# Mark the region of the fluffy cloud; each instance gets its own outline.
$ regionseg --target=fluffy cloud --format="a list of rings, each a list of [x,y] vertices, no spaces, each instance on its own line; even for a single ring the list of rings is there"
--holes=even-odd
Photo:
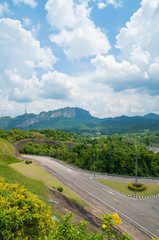
[[[1,44],[0,45],[0,50],[1,54],[0,56],[1,60],[1,64],[0,68],[1,72],[8,68],[12,69],[16,68],[19,73],[26,76],[32,74],[34,68],[41,68],[46,70],[48,69],[52,69],[53,65],[56,61],[56,58],[54,57],[50,48],[41,48],[40,45],[39,41],[33,38],[31,32],[24,29],[23,29],[21,24],[18,20],[6,19],[2,18],[1,20],[0,18],[0,33],[1,31],[0,40]]]
[[[120,49],[121,54],[116,59],[112,56],[98,56],[90,62],[96,67],[94,78],[96,77],[96,80],[108,85],[114,89],[114,91],[122,91],[126,89],[135,89],[138,91],[145,91],[152,95],[159,95],[159,74],[158,70],[159,58],[159,48],[158,44],[159,40],[159,0],[142,0],[140,9],[131,17],[130,22],[127,22],[125,27],[121,29],[119,34],[116,39],[117,39],[116,47]]]
[[[90,10],[87,5],[85,1],[80,4],[76,4],[71,0],[60,0],[62,1],[54,0],[48,0],[47,4],[46,4],[45,8],[48,12],[47,17],[48,21],[52,27],[58,30],[59,34],[52,34],[49,39],[63,48],[65,53],[69,59],[77,59],[83,57],[87,57],[92,55],[101,54],[107,53],[110,48],[110,45],[106,35],[100,29],[96,27],[89,17],[90,13]]]
[[[121,59],[130,58],[133,53],[135,47],[136,48],[140,48],[143,52],[148,51],[151,56],[151,57],[153,61],[155,57],[159,55],[159,49],[158,45],[159,39],[159,24],[158,26],[159,18],[159,0],[143,0],[141,3],[141,8],[131,17],[130,22],[126,22],[126,27],[122,28],[118,36],[117,37],[117,48],[119,48],[121,52]]]
[[[18,74],[16,70],[12,71],[10,70],[6,70],[6,74],[8,75],[9,79],[10,87],[8,90],[8,94],[9,100],[13,101],[22,102],[27,102],[35,100],[37,97],[37,92],[39,84],[39,81],[37,77],[35,71],[32,75],[31,78],[27,79],[25,79],[20,75]]]
[[[120,63],[115,60],[114,56],[110,55],[106,56],[106,57],[99,55],[96,58],[91,61],[94,67],[95,66],[96,67],[96,71],[93,77],[94,81],[99,81],[105,84],[107,84],[111,86],[114,90],[115,91],[120,91],[125,89],[130,88],[133,86],[137,86],[139,83],[137,80],[140,75],[140,78],[144,77],[142,76],[139,68],[135,65],[130,64],[128,61],[124,61]]]
[[[1,62],[0,69],[0,82],[6,92],[11,100],[22,101],[28,101],[34,99],[34,89],[38,88],[37,84],[38,80],[34,72],[39,71],[51,70],[53,68],[53,64],[56,62],[56,58],[54,57],[50,48],[41,48],[39,41],[33,38],[31,32],[24,29],[19,21],[10,19],[6,19],[2,18],[0,21],[0,33],[1,31],[0,40],[0,51],[1,53],[0,58]]]
[[[8,4],[5,2],[2,4],[0,4],[0,17],[3,16],[4,13],[9,13],[10,12]]]
[[[12,0],[14,4],[25,3],[23,4],[29,5],[33,8],[37,6],[37,2],[34,0]]]
[[[34,101],[38,99],[55,99],[59,100],[60,99],[64,99],[62,100],[69,98],[70,93],[71,85],[69,84],[70,80],[68,76],[64,74],[56,72],[57,71],[51,72],[49,71],[48,73],[41,76],[41,80],[40,78],[39,80],[34,71],[32,75],[29,79],[24,79],[18,74],[16,70],[12,71],[8,70],[6,70],[6,74],[8,74],[10,82],[10,87],[8,91],[9,100],[19,102],[30,102]]]
[[[122,4],[121,0],[104,0],[106,1],[100,2],[98,4],[99,9],[102,9],[111,4],[111,6],[112,4],[115,8],[120,7],[122,6]]]
[[[49,71],[48,73],[43,75],[40,82],[40,97],[50,99],[55,99],[60,100],[58,99],[64,100],[70,97],[70,91],[72,87],[71,85],[71,81],[70,77],[65,74],[61,73],[56,72],[58,71],[51,72]]]

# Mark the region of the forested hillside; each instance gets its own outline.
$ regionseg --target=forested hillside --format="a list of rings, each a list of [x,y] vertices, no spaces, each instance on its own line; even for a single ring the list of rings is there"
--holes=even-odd
[[[127,133],[122,135],[123,138],[128,140],[131,141],[132,141],[136,144],[141,144],[148,147],[155,147],[159,148],[159,131],[143,131],[145,132],[141,132]]]
[[[157,142],[159,137],[157,131],[156,134],[152,132],[147,135],[144,133],[135,133],[131,135],[124,135],[123,137],[118,135],[108,136],[100,138],[84,138],[76,134],[72,133],[68,133],[61,131],[57,131],[48,129],[37,131],[34,130],[26,131],[18,129],[7,130],[9,131],[0,130],[0,137],[12,143],[25,139],[45,139],[59,142],[55,146],[45,143],[36,143],[30,142],[24,145],[19,149],[21,153],[50,156],[67,162],[68,163],[84,169],[93,171],[95,166],[96,172],[101,172],[113,174],[127,175],[134,176],[135,174],[135,154],[137,154],[138,164],[138,176],[146,176],[159,177],[159,153],[156,154],[146,148],[147,143],[153,142]],[[67,148],[67,145],[63,142],[73,142],[77,144],[71,148]],[[137,153],[136,151],[135,144],[137,144]]]
[[[8,130],[6,131],[1,129],[0,132],[0,138],[2,138],[10,142],[10,143],[14,143],[21,140],[26,139],[44,139],[58,141],[65,141],[76,142],[80,142],[84,140],[81,136],[73,133],[68,133],[63,131],[59,131],[47,129],[41,130],[31,130],[27,131],[19,129],[13,128],[12,130]]]
[[[135,154],[137,154],[138,162],[138,176],[148,177],[149,176],[155,177],[159,177],[159,154],[156,154],[149,150],[145,147],[140,145],[137,146],[137,153],[135,146],[132,142],[125,140],[118,136],[107,136],[109,137],[99,139],[89,140],[85,143],[80,143],[75,145],[72,149],[68,149],[65,145],[58,144],[54,146],[48,144],[42,143],[29,143],[21,147],[20,150],[21,153],[43,155],[50,156],[67,162],[68,163],[84,169],[93,171],[95,166],[96,172],[100,172],[114,174],[134,176],[135,174]]]

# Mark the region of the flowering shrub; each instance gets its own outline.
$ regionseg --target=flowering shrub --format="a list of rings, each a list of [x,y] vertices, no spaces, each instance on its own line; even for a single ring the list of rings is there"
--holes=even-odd
[[[6,183],[1,177],[0,182],[0,240],[42,240],[42,239],[49,240],[57,240],[61,239],[70,240],[102,240],[106,239],[129,240],[133,239],[127,234],[123,234],[117,235],[114,227],[118,224],[122,222],[117,213],[103,215],[103,221],[102,226],[103,234],[97,233],[91,233],[87,232],[87,222],[82,221],[78,224],[74,223],[72,219],[73,215],[72,213],[66,214],[64,219],[55,227],[55,223],[51,216],[52,212],[50,211],[49,207],[36,196],[31,194],[26,188],[18,186],[18,184],[12,184]]]
[[[122,223],[122,221],[119,217],[117,213],[112,214],[114,215],[109,214],[103,215],[102,218],[103,219],[102,228],[108,240],[112,239],[125,240],[130,240],[132,239],[131,236],[125,233],[118,236],[115,235],[116,229],[115,231],[115,226]]]
[[[45,237],[45,240],[104,240],[104,237],[99,233],[91,233],[87,232],[87,227],[88,223],[83,221],[81,221],[78,224],[73,221],[72,218],[74,215],[71,213],[67,213],[65,216],[65,217],[57,226],[54,230],[53,234],[47,237]]]
[[[31,194],[26,188],[18,186],[18,184],[10,184],[5,182],[2,177],[0,180],[0,240],[9,239],[27,239],[25,240],[34,239],[42,239],[51,233],[55,226],[55,222],[51,217],[51,211],[47,205],[43,202],[36,196]]]
[[[115,230],[113,227],[122,222],[118,215],[119,214],[114,213],[113,215],[109,214],[107,214],[102,217],[103,219],[102,230],[104,231],[101,233],[87,232],[87,224],[89,223],[81,221],[80,223],[76,223],[72,220],[73,214],[71,213],[67,213],[62,221],[58,224],[56,228],[54,228],[53,233],[46,237],[45,236],[45,240],[103,240],[107,239],[126,240],[132,240],[132,238],[127,234],[116,234],[115,236]]]

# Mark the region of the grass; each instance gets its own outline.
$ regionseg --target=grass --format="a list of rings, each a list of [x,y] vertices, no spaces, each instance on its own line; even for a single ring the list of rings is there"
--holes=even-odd
[[[17,183],[22,186],[24,186],[29,189],[32,193],[42,197],[44,198],[48,198],[49,196],[49,191],[46,187],[43,182],[39,181],[34,179],[28,178],[11,168],[9,164],[17,163],[22,162],[16,158],[14,154],[14,150],[13,146],[9,144],[9,143],[2,139],[0,139],[0,177],[6,178],[5,179],[5,181],[9,183]]]
[[[4,140],[0,138],[0,157],[4,157],[2,156],[7,155],[11,157],[15,157],[14,152],[14,147]]]
[[[14,154],[14,150],[13,146],[4,140],[0,138],[0,177],[6,178],[5,179],[5,181],[9,183],[16,183],[20,185],[20,186],[24,186],[32,192],[32,193],[42,197],[42,198],[47,199],[49,198],[50,192],[47,188],[47,186],[53,187],[52,186],[56,187],[62,186],[64,190],[63,193],[70,198],[73,199],[82,205],[85,206],[87,205],[79,196],[75,194],[69,189],[64,186],[58,181],[49,174],[43,170],[38,166],[33,164],[24,164],[24,162],[17,159],[16,158]]]
[[[87,206],[86,202],[64,185],[50,174],[45,171],[38,166],[38,165],[33,162],[32,164],[26,164],[23,162],[19,162],[21,163],[14,163],[10,165],[13,169],[27,177],[39,180],[43,182],[46,186],[58,188],[58,187],[62,187],[63,189],[63,194],[69,198],[74,200],[79,203],[83,206]]]
[[[107,186],[120,192],[128,195],[133,196],[135,195],[135,192],[129,189],[128,188],[128,182],[122,182],[106,180],[100,179],[95,179],[99,182]],[[159,194],[159,185],[155,184],[146,184],[146,188],[145,190],[141,192],[137,192],[137,196],[140,197],[152,196],[153,195]]]

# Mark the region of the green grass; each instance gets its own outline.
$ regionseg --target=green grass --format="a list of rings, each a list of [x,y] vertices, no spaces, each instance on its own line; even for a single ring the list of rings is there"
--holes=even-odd
[[[10,167],[6,165],[0,165],[0,177],[6,178],[5,179],[5,181],[9,183],[17,183],[21,186],[24,186],[32,192],[32,193],[47,199],[49,196],[49,191],[46,187],[44,183],[40,181],[26,177],[16,171]]]
[[[135,192],[129,189],[128,188],[128,182],[120,182],[107,180],[99,179],[95,179],[99,182],[107,186],[120,192],[128,195],[133,196],[135,195]],[[153,195],[159,194],[159,185],[155,184],[146,184],[146,188],[145,190],[141,192],[137,192],[137,196],[140,197],[152,196]]]
[[[46,187],[44,183],[40,181],[26,177],[18,172],[11,168],[9,164],[17,163],[22,162],[16,158],[14,154],[14,150],[13,146],[9,144],[9,143],[2,139],[0,139],[0,177],[6,178],[5,179],[5,181],[9,183],[17,183],[22,186],[24,186],[29,189],[32,193],[42,197],[44,198],[48,198],[49,196],[49,191]]]
[[[63,190],[63,194],[72,199],[73,199],[82,205],[85,206],[87,205],[86,202],[68,188],[66,187],[60,182],[54,178],[48,173],[35,164],[26,164],[22,161],[16,159],[13,146],[4,140],[0,138],[0,177],[6,178],[5,179],[5,181],[11,183],[17,183],[22,186],[24,186],[29,189],[32,193],[42,197],[43,198],[48,199],[50,194],[49,189],[48,191],[47,186],[56,188],[59,187],[63,187],[64,191]]]
[[[42,181],[46,186],[58,188],[58,187],[62,187],[63,188],[63,192],[62,193],[69,198],[70,198],[81,204],[83,206],[87,206],[86,202],[64,185],[50,174],[45,171],[38,166],[38,165],[34,163],[30,164],[26,164],[23,162],[19,162],[21,163],[14,163],[10,165],[13,169],[27,177],[28,177]]]
[[[0,138],[0,157],[2,157],[8,155],[11,157],[15,157],[14,152],[14,147],[4,140]]]

